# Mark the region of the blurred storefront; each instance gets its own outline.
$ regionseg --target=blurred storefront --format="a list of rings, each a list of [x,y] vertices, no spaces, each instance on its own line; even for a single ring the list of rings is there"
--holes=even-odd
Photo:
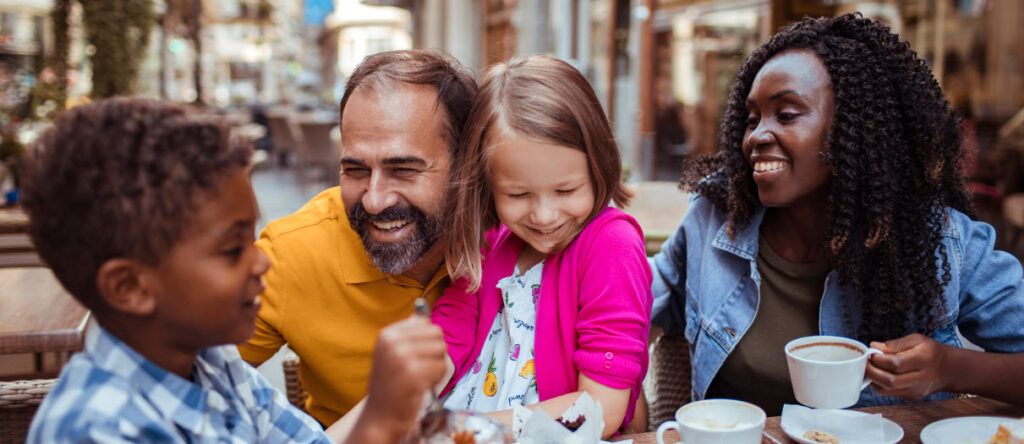
[[[969,146],[984,153],[1021,146],[1021,134],[1011,127],[1004,128],[1024,106],[1024,32],[1018,24],[1024,22],[1024,2],[1002,0],[900,0],[878,1],[808,0],[661,0],[648,2],[655,9],[646,38],[653,42],[644,57],[653,61],[649,76],[640,79],[641,91],[649,91],[653,98],[641,107],[641,139],[650,138],[643,146],[653,148],[653,154],[643,156],[645,177],[670,179],[677,176],[681,156],[710,153],[716,148],[719,119],[734,76],[747,55],[781,26],[806,16],[828,16],[857,11],[886,23],[915,49],[931,67],[952,105],[966,118],[970,136]],[[1024,125],[1024,114],[1015,125]]]
[[[8,110],[24,102],[30,89],[37,82],[36,75],[38,60],[43,55],[48,44],[52,46],[52,41],[49,37],[47,16],[52,5],[52,0],[0,0],[0,110]],[[7,124],[10,116],[0,116],[0,127]]]
[[[354,0],[334,0],[334,12],[326,17],[323,30],[318,39],[322,61],[320,76],[322,84],[332,90],[335,101],[340,100],[344,87],[344,82],[364,57],[375,53],[401,49],[411,48],[413,44],[411,16],[410,12],[391,2],[374,2]]]
[[[401,7],[411,13],[413,46],[444,48],[469,66],[480,69],[516,55],[547,54],[570,61],[591,81],[614,125],[625,164],[634,180],[675,180],[684,156],[712,153],[717,147],[719,119],[735,74],[749,53],[783,25],[807,16],[830,16],[857,11],[888,24],[929,64],[952,104],[966,119],[970,148],[984,158],[993,152],[1024,149],[1024,26],[1024,2],[1009,0],[480,0],[363,0],[365,4]],[[1007,192],[1024,189],[1024,185],[999,185]]]

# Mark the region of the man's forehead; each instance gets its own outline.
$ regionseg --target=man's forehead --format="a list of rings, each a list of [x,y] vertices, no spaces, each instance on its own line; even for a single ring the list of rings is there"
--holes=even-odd
[[[379,160],[385,157],[404,157],[413,156],[431,158],[448,152],[446,132],[447,125],[446,116],[435,107],[436,96],[432,87],[420,85],[409,85],[409,87],[395,88],[388,92],[379,89],[368,92],[357,90],[350,96],[341,125],[343,155],[369,162],[371,158]]]
[[[356,90],[346,104],[346,109],[342,116],[341,127],[343,137],[346,129],[351,130],[361,127],[374,127],[392,125],[406,127],[419,124],[440,127],[445,126],[447,117],[442,107],[437,106],[436,95],[430,86],[410,85],[389,91],[377,90]]]
[[[354,102],[374,102],[382,104],[394,104],[398,102],[406,102],[415,101],[422,102],[422,105],[431,107],[433,112],[442,111],[437,89],[433,85],[425,84],[415,84],[379,77],[367,77],[352,91],[343,113],[343,118],[354,115],[349,112]]]

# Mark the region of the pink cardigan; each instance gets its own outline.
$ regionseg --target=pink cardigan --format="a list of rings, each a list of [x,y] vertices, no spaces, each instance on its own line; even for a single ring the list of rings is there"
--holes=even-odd
[[[578,372],[582,373],[602,384],[617,389],[630,388],[630,398],[622,427],[630,422],[648,363],[647,341],[652,300],[651,285],[652,275],[647,262],[641,228],[632,217],[613,207],[608,207],[596,217],[564,251],[547,257],[543,266],[540,296],[537,305],[535,364],[539,397],[542,401],[578,390]],[[525,243],[503,225],[487,233],[489,248],[484,254],[481,288],[476,294],[467,293],[465,279],[453,282],[433,307],[432,321],[442,328],[456,371],[443,393],[447,393],[474,363],[501,304],[501,295],[496,285],[499,280],[513,274],[516,261]]]

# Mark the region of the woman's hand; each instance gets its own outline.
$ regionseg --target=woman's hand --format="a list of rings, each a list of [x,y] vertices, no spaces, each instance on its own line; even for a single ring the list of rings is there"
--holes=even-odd
[[[870,345],[886,353],[873,355],[869,361],[866,374],[872,381],[875,391],[884,396],[897,396],[906,400],[916,400],[936,392],[968,393],[1024,406],[1024,382],[1019,378],[1024,372],[1024,353],[998,353],[969,350],[942,344],[921,334],[913,334],[898,339],[882,343],[874,342]]]
[[[947,390],[946,378],[948,377],[947,365],[951,352],[959,349],[940,343],[926,336],[917,333],[886,342],[873,342],[869,345],[880,350],[885,354],[876,354],[870,357],[865,375],[872,381],[874,390],[879,394],[885,396],[895,396],[910,401],[917,400],[936,392]]]

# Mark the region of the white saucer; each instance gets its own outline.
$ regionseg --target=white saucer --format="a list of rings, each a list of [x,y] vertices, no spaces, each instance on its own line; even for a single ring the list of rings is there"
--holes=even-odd
[[[996,432],[999,424],[1016,420],[1017,418],[988,416],[967,416],[940,420],[927,425],[921,432],[920,437],[923,444],[943,444],[947,443],[966,444],[986,444]]]
[[[886,418],[882,418],[883,426],[883,441],[876,444],[893,444],[897,443],[903,438],[904,432],[902,428],[894,422]],[[820,444],[820,443],[803,438],[803,434],[808,430],[804,429],[795,430],[791,427],[782,427],[783,431],[792,439],[800,443],[807,444]],[[834,413],[844,415],[853,417],[863,415],[868,415],[868,413],[850,410],[841,410]],[[845,436],[840,438],[840,442],[858,442],[856,437]],[[824,426],[817,430],[829,432],[828,426]]]

